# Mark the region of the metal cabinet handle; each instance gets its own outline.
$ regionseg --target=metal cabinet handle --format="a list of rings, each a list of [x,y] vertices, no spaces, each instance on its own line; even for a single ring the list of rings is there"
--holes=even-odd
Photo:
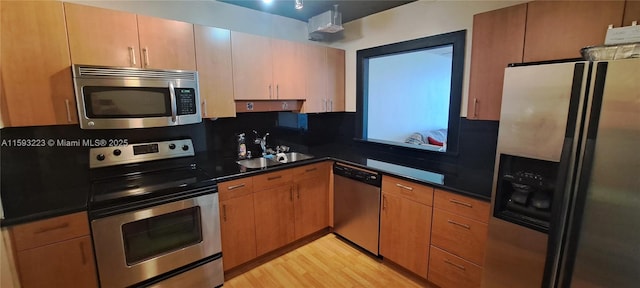
[[[473,117],[476,118],[478,117],[477,110],[478,99],[476,98],[474,98],[473,114]]]
[[[471,203],[463,202],[453,199],[449,199],[450,202],[456,204],[464,206],[471,208],[474,206]]]
[[[271,83],[268,87],[269,91],[269,97],[271,100],[272,96],[272,86]]]
[[[226,206],[227,205],[223,204],[223,221],[226,222],[227,220]]]
[[[143,48],[142,50],[144,58],[144,66],[147,67],[150,65],[149,56],[149,52],[147,47]]]
[[[444,261],[444,262],[457,268],[462,270],[466,270],[467,269],[463,266],[458,264],[456,264],[445,258]]]
[[[385,210],[386,210],[386,197],[385,195],[381,196],[383,197],[382,200],[382,209]]]
[[[396,183],[396,186],[401,188],[404,189],[411,191],[413,191],[413,188],[408,186],[402,185],[403,184]]]
[[[43,227],[33,233],[38,234],[49,232],[54,230],[63,229],[68,227],[71,225],[67,222],[54,226],[50,227]]]
[[[207,106],[206,99],[203,99],[202,106],[202,113],[205,118],[207,115]]]
[[[135,50],[134,47],[129,46],[128,48],[130,53],[130,60],[131,66],[136,66],[137,62],[136,64]]]
[[[322,99],[324,107],[324,112],[328,112],[328,100],[326,99]]]
[[[279,99],[279,84],[276,84],[276,99]]]
[[[448,219],[447,221],[448,223],[462,227],[466,229],[470,229],[470,226],[466,224],[464,224]]]
[[[300,189],[299,184],[296,185],[297,198],[299,201],[300,197]]]
[[[310,172],[318,170],[317,169],[317,167],[315,168],[306,169],[305,172]]]
[[[226,189],[231,190],[232,190],[240,188],[245,187],[245,183],[240,184],[231,186],[230,186]]]
[[[174,87],[173,82],[170,81],[169,84],[169,89],[171,105],[171,114],[172,112],[171,121],[175,123],[177,119],[177,107],[175,91]]]
[[[293,187],[290,187],[290,201],[294,202],[293,201]]]
[[[280,176],[276,176],[270,177],[267,178],[268,181],[274,180],[282,178],[281,174]]]
[[[82,265],[86,265],[87,263],[87,258],[85,252],[84,246],[84,242],[80,242],[79,245],[80,251],[81,253]]]
[[[65,104],[66,108],[67,118],[68,123],[71,123],[72,122],[70,108],[70,101],[67,99],[65,99]]]
[[[329,102],[329,112],[333,112],[333,100],[330,99]]]

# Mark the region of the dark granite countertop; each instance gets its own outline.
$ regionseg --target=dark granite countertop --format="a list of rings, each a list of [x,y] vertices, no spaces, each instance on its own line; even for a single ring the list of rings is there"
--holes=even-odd
[[[418,183],[425,184],[484,200],[490,201],[492,172],[478,171],[441,163],[417,163],[411,159],[399,159],[369,151],[362,151],[352,146],[334,145],[326,145],[302,149],[296,152],[311,154],[315,158],[273,166],[266,169],[246,169],[237,164],[235,159],[219,157],[222,153],[210,152],[197,155],[197,164],[219,182],[265,173],[328,160],[333,160],[380,172],[384,174],[401,177]],[[68,214],[86,210],[90,185],[87,168],[77,167],[81,173],[73,173],[73,171],[57,170],[53,166],[51,170],[36,173],[28,171],[3,171],[3,177],[24,177],[3,183],[3,189],[13,189],[12,197],[3,197],[3,205],[5,216],[0,225],[4,227]],[[16,186],[12,183],[23,183]]]

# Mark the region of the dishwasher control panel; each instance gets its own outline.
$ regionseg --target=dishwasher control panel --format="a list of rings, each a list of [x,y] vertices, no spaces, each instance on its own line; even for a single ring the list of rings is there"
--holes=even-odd
[[[352,179],[372,185],[379,187],[381,186],[381,177],[380,173],[364,170],[353,167],[343,165],[336,163],[333,166],[333,171],[334,175],[340,176]]]

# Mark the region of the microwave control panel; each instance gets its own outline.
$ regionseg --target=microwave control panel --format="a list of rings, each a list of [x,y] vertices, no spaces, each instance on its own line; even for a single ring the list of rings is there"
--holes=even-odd
[[[198,103],[196,103],[195,90],[194,88],[175,88],[175,92],[177,103],[176,102],[177,108],[177,115],[185,115],[196,114],[196,110]]]

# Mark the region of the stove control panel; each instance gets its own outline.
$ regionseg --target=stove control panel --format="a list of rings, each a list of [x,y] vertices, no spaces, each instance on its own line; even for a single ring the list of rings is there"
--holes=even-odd
[[[191,156],[195,155],[191,139],[177,140],[131,144],[126,146],[110,147],[105,147],[91,148],[89,153],[90,161],[90,168],[95,168],[142,162],[180,157]]]

